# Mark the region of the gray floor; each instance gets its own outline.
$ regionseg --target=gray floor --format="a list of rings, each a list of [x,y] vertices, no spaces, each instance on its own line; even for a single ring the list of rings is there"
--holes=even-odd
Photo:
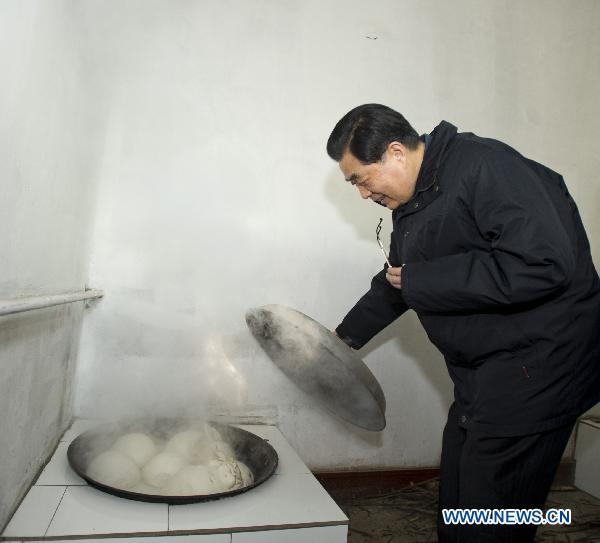
[[[350,518],[349,543],[377,542],[392,543],[433,543],[437,541],[436,532],[436,516],[438,479],[417,484],[389,495],[355,498],[347,496],[336,500],[340,506]],[[553,490],[550,494],[547,503],[548,508],[570,508],[572,512],[572,524],[561,526],[545,526],[538,529],[535,543],[600,543],[600,501],[587,493],[571,488]]]

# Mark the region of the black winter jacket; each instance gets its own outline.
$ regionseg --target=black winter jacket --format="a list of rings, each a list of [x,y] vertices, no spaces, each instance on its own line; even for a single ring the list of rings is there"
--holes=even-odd
[[[497,436],[519,435],[549,430],[571,421],[600,400],[600,282],[591,258],[588,240],[575,203],[559,174],[523,156],[506,144],[469,133],[457,133],[455,126],[443,121],[430,135],[412,200],[394,211],[390,258],[393,267],[403,264],[401,292],[387,283],[385,269],[374,277],[370,288],[343,320],[336,333],[357,349],[409,308],[417,314],[430,340],[443,354],[454,385],[459,425]]]

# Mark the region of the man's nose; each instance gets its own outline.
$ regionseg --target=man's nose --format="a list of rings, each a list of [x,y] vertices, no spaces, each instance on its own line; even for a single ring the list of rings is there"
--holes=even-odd
[[[358,188],[360,195],[363,199],[368,199],[372,194],[373,193],[364,187],[360,186],[358,186]]]

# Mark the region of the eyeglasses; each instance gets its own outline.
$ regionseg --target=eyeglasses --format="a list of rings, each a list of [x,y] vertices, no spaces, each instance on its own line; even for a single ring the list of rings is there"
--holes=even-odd
[[[386,261],[389,267],[391,267],[391,265],[388,258],[382,243],[380,239],[380,233],[382,228],[381,225],[383,220],[384,219],[380,218],[376,230],[376,236],[377,242]]]

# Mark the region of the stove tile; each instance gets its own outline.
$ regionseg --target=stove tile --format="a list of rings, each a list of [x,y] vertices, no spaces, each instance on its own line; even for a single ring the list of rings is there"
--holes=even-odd
[[[195,534],[191,535],[171,535],[154,537],[150,536],[119,538],[65,539],[64,540],[56,539],[51,539],[52,543],[231,543],[231,534]],[[28,541],[27,543],[41,543],[41,541]],[[11,542],[14,543],[24,543],[26,542]],[[47,542],[50,540],[44,540]]]
[[[79,477],[71,468],[68,462],[67,455],[67,450],[70,443],[60,443],[50,461],[45,467],[40,476],[36,482],[36,486],[53,486],[60,485],[64,486],[71,485],[87,485],[86,481]]]
[[[277,526],[303,524],[309,525],[321,522],[337,522],[345,525],[348,519],[314,477],[310,473],[297,475],[274,475],[259,486],[245,493],[216,501],[185,505],[169,506],[169,530],[253,528],[263,526]]]
[[[30,490],[2,534],[2,537],[43,537],[54,515],[65,492],[66,486],[38,487],[34,486]]]
[[[113,534],[166,532],[168,528],[168,504],[139,502],[110,495],[88,486],[69,486],[47,532],[46,536]]]
[[[232,543],[310,543],[314,542],[325,543],[347,543],[348,526],[343,526],[326,526],[307,528],[277,530],[233,533],[232,538]]]

